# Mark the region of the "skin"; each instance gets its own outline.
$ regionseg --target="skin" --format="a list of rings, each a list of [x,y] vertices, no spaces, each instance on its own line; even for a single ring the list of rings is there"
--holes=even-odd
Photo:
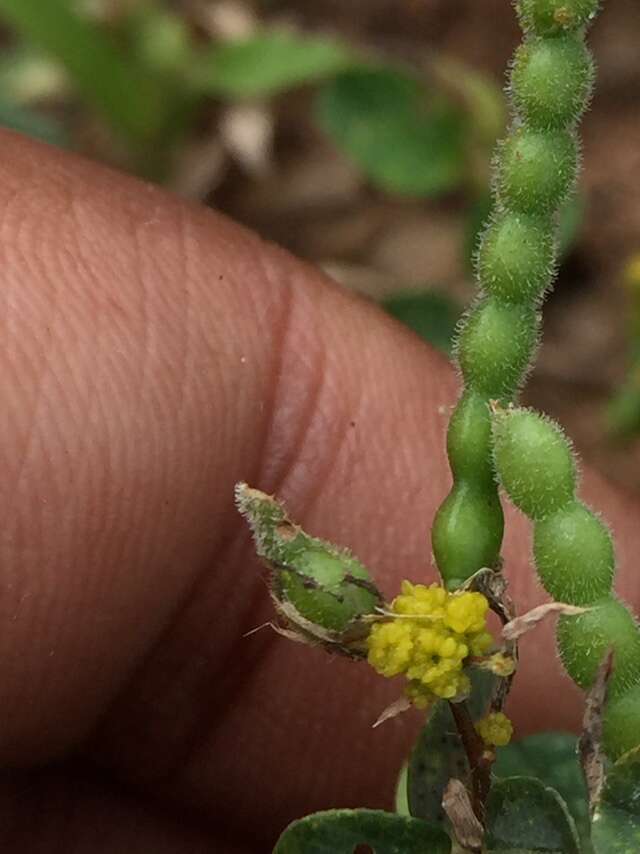
[[[401,577],[428,582],[436,579],[428,551],[428,525],[450,485],[443,437],[458,383],[446,361],[369,303],[344,292],[319,273],[213,212],[181,202],[152,187],[5,132],[1,135],[0,182],[2,440],[0,444],[0,799],[3,849],[24,852],[265,852],[288,821],[312,810],[337,806],[389,807],[395,776],[421,721],[413,712],[372,731],[371,723],[401,689],[369,669],[287,642],[268,629],[244,636],[272,616],[268,594],[245,527],[232,505],[233,484],[241,479],[284,498],[292,516],[313,533],[349,546],[371,569],[387,596],[396,593]],[[510,710],[520,734],[546,727],[577,727],[581,697],[556,662],[550,624],[522,641],[523,662]],[[638,607],[640,584],[632,566],[639,543],[638,504],[585,471],[582,496],[604,512],[618,534],[619,590]],[[529,565],[529,524],[509,511],[504,556],[520,611],[544,599]]]

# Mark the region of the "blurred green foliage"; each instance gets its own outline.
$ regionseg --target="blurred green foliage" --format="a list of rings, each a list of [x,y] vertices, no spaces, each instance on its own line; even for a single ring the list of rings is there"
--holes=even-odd
[[[372,188],[402,198],[429,199],[456,192],[466,205],[466,240],[462,250],[469,271],[478,237],[490,213],[487,165],[492,149],[506,122],[505,100],[498,84],[453,58],[434,55],[426,72],[398,65],[351,46],[336,37],[259,25],[244,38],[211,38],[188,17],[173,10],[168,0],[144,0],[122,4],[118,13],[95,15],[99,4],[73,0],[0,0],[0,20],[12,34],[0,59],[0,124],[61,146],[73,146],[78,117],[100,117],[123,161],[134,171],[160,182],[168,178],[179,147],[197,133],[204,114],[216,104],[277,98],[300,86],[315,87],[315,105],[310,118],[335,147],[343,152]],[[460,310],[447,296],[427,289],[424,294],[400,295],[388,301],[385,308],[436,346],[449,354],[453,327]],[[566,252],[581,226],[582,201],[573,200],[561,215],[561,239]]]
[[[636,253],[628,261],[622,276],[622,284],[626,291],[628,306],[627,324],[629,341],[628,366],[627,375],[609,402],[605,413],[607,426],[610,434],[619,440],[625,441],[637,436],[640,432],[640,253]]]
[[[463,117],[458,109],[442,98],[429,98],[418,80],[397,71],[385,68],[357,68],[341,74],[319,92],[317,107],[318,122],[338,147],[345,151],[371,181],[385,191],[405,196],[433,197],[459,187],[464,173],[464,148],[465,130]]]
[[[193,74],[195,85],[204,93],[231,99],[258,98],[271,97],[293,87],[316,82],[338,74],[354,62],[356,58],[346,46],[328,38],[306,38],[286,32],[266,32],[242,41],[224,43],[209,49],[195,64]]]

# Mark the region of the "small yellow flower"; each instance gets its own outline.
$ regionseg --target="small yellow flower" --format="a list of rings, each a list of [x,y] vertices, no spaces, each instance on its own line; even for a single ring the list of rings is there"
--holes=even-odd
[[[391,604],[391,620],[373,624],[368,640],[368,661],[379,674],[390,677],[404,673],[410,681],[406,693],[417,707],[425,708],[439,698],[454,699],[466,696],[470,689],[469,679],[462,669],[469,655],[481,655],[487,652],[493,644],[493,639],[486,627],[488,603],[485,597],[478,593],[450,593],[438,585],[425,586],[403,581],[400,594]]]
[[[513,657],[502,652],[497,652],[480,662],[476,662],[476,665],[493,673],[502,678],[506,678],[512,675],[516,669],[516,662]]]
[[[488,746],[504,746],[508,744],[511,739],[513,732],[513,726],[511,722],[503,712],[494,712],[487,715],[482,719],[476,723],[476,729],[483,740]]]
[[[467,592],[459,594],[450,594],[449,600],[446,604],[446,613],[445,622],[447,626],[459,633],[480,632],[485,629],[488,609],[488,601],[482,594],[475,592]]]

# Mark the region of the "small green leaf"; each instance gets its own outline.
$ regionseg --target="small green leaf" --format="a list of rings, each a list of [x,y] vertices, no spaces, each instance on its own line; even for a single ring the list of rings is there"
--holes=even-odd
[[[577,755],[577,740],[574,735],[558,732],[546,732],[531,736],[502,748],[497,751],[497,759],[493,769],[496,777],[526,776],[535,777],[546,785],[556,789],[564,800],[575,822],[582,841],[584,854],[591,850],[589,843],[589,812],[586,786]]]
[[[460,309],[450,298],[434,291],[425,291],[417,293],[402,293],[386,298],[383,303],[383,307],[392,315],[409,327],[426,341],[447,354],[451,353],[455,327],[460,315]]]
[[[333,810],[314,814],[292,823],[281,836],[272,854],[352,854],[358,845],[369,846],[374,854],[450,854],[451,843],[447,835],[440,828],[412,818],[375,810],[362,809],[358,810]]]
[[[640,747],[622,756],[609,770],[599,806],[594,817],[592,832],[592,841],[597,854],[636,854],[640,849]]]
[[[411,77],[389,69],[359,68],[344,72],[320,91],[317,106],[317,116],[320,126],[355,163],[372,182],[383,190],[409,196],[436,196],[454,188],[460,183],[464,168],[464,124],[459,113],[448,102],[428,100],[419,82]]]
[[[511,777],[494,783],[490,792],[487,804],[486,824],[487,832],[485,841],[487,854],[498,852],[505,854],[519,854],[523,852],[544,852],[548,854],[580,854],[579,842],[573,821],[560,795],[554,789],[546,787],[541,781],[527,777]]]
[[[352,53],[339,42],[328,38],[314,38],[283,32],[265,32],[245,40],[228,42],[215,47],[201,58],[194,75],[196,86],[203,92],[230,98],[251,98],[272,96],[292,87],[315,82],[343,70],[354,62]]]
[[[434,708],[414,748],[409,762],[407,788],[410,815],[439,824],[445,822],[446,818],[442,805],[443,792],[450,779],[454,777],[463,781],[467,779],[469,772],[468,762],[449,707],[448,702],[440,701]]]

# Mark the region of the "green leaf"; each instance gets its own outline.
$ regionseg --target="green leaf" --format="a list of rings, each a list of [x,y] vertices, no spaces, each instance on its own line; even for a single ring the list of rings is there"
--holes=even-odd
[[[194,83],[202,92],[232,98],[251,98],[272,96],[292,87],[317,81],[336,74],[353,63],[353,54],[339,42],[328,38],[318,38],[299,36],[289,32],[265,32],[245,40],[228,42],[215,47],[202,56],[194,74]]]
[[[22,107],[12,103],[0,101],[0,126],[16,131],[59,147],[68,147],[70,143],[68,135],[64,127],[56,120],[35,110]]]
[[[358,845],[368,845],[375,854],[450,854],[451,843],[448,837],[440,828],[412,818],[375,810],[361,809],[357,810],[334,810],[316,813],[294,822],[287,828],[278,841],[273,854],[352,854]]]
[[[592,832],[592,841],[597,854],[636,854],[640,849],[640,747],[624,755],[611,767],[607,776],[600,803],[594,817]]]
[[[452,777],[465,781],[469,773],[468,762],[449,707],[447,702],[442,701],[437,703],[420,735],[410,758],[408,770],[407,789],[410,814],[415,817],[439,824],[445,823],[446,818],[442,805],[443,792],[447,784]]]
[[[573,821],[560,795],[554,789],[546,787],[541,781],[528,777],[511,777],[497,782],[492,786],[487,804],[485,845],[487,853],[500,852],[515,854],[527,852],[547,852],[551,854],[579,854],[580,846]]]
[[[357,165],[372,182],[383,190],[409,196],[435,196],[454,189],[462,179],[464,167],[464,125],[460,113],[447,102],[433,100],[429,102],[419,82],[411,77],[389,69],[360,68],[346,71],[324,86],[319,94],[316,113],[320,126]]]
[[[433,291],[426,291],[418,293],[399,293],[387,298],[383,301],[383,306],[389,313],[408,326],[421,337],[434,346],[447,354],[451,354],[453,337],[460,312],[458,306],[448,297]]]
[[[575,822],[582,844],[584,854],[592,849],[589,842],[590,824],[586,785],[579,762],[577,751],[577,740],[574,735],[558,732],[547,732],[534,735],[499,749],[493,771],[497,777],[528,776],[537,778],[544,784],[553,788],[561,795]]]

